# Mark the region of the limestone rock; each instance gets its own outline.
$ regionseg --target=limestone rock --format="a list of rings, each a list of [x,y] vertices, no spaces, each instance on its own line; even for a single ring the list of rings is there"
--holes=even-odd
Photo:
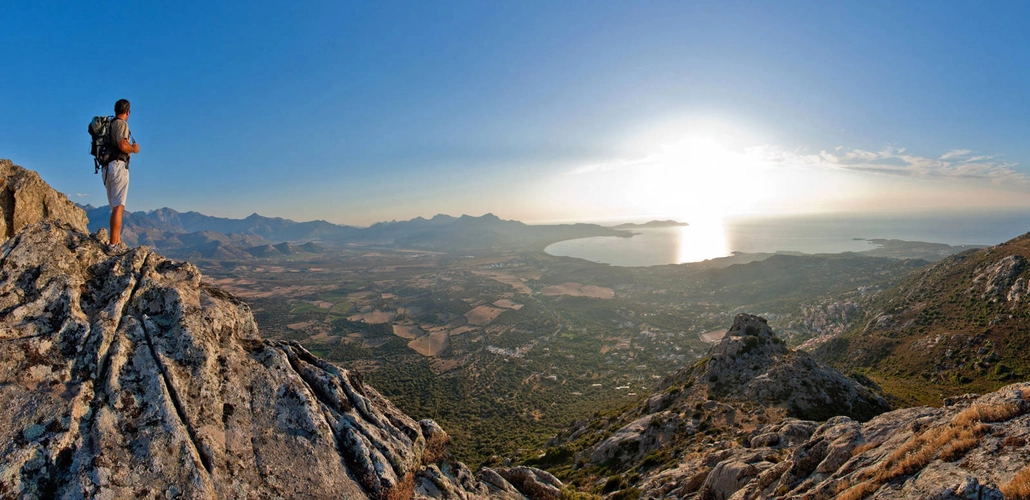
[[[817,427],[817,423],[791,418],[787,418],[780,422],[768,426],[759,433],[750,438],[749,443],[752,448],[768,447],[795,446],[808,440],[815,431]]]
[[[768,405],[785,407],[790,415],[806,419],[821,420],[837,415],[846,415],[865,420],[890,409],[887,401],[864,386],[817,362],[806,353],[792,351],[774,335],[764,318],[740,313],[735,319],[733,325],[721,342],[712,348],[711,355],[697,381],[709,386],[713,395],[718,398],[731,397]]]
[[[487,487],[490,492],[490,497],[499,499],[516,498],[522,498],[521,493],[509,482],[496,471],[487,467],[482,470],[478,477]]]
[[[418,498],[448,499],[527,498],[498,474],[485,471],[481,480],[447,451],[447,433],[434,422],[413,420],[363,381],[359,373],[345,370],[319,359],[294,342],[262,340],[248,305],[235,297],[206,283],[192,264],[170,261],[142,246],[116,256],[107,255],[100,236],[86,234],[81,211],[59,209],[68,200],[49,192],[38,176],[7,164],[0,168],[19,173],[6,185],[27,188],[28,194],[6,191],[16,210],[4,212],[7,228],[28,225],[0,246],[0,402],[0,498]],[[34,209],[24,210],[23,200],[39,200]]]
[[[1028,469],[1027,443],[1030,438],[1030,383],[1018,383],[983,396],[960,399],[943,408],[915,407],[884,413],[863,424],[843,416],[828,420],[801,443],[769,446],[774,441],[766,436],[782,434],[785,422],[771,423],[755,431],[752,448],[733,447],[716,452],[691,455],[673,468],[647,475],[641,481],[642,498],[680,498],[749,500],[777,498],[800,499],[830,499],[843,496],[883,499],[931,498],[936,499],[1002,499],[1005,488],[1019,472]]]
[[[611,436],[592,447],[589,451],[589,460],[593,463],[603,463],[630,464],[645,456],[652,450],[671,445],[676,435],[693,433],[694,425],[692,421],[684,421],[675,417],[670,411],[646,415],[630,423],[619,429]]]
[[[973,287],[972,292],[977,294],[982,298],[994,302],[1003,298],[1018,301],[1025,292],[1026,288],[1026,280],[1019,281],[1019,276],[1027,267],[1027,260],[1019,255],[1011,255],[976,270],[976,275],[973,279]]]
[[[550,473],[534,468],[520,466],[508,468],[498,468],[496,472],[519,490],[535,500],[560,500],[562,483]]]
[[[45,220],[60,221],[70,225],[81,232],[87,232],[87,219],[84,211],[79,208],[64,195],[54,190],[41,179],[37,173],[13,164],[10,160],[0,158],[0,224],[0,242],[4,241],[28,225]]]
[[[765,461],[753,464],[735,460],[719,462],[708,475],[705,482],[702,486],[699,496],[714,500],[726,500],[743,486],[755,479],[763,471],[774,465]]]

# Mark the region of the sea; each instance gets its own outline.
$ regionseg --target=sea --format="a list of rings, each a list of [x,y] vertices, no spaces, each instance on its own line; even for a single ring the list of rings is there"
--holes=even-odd
[[[549,255],[574,257],[616,266],[631,267],[698,262],[739,253],[799,252],[809,254],[860,251],[877,248],[872,239],[891,239],[959,245],[995,245],[1030,231],[1030,211],[981,213],[877,215],[873,216],[839,215],[760,217],[734,217],[720,220],[684,221],[690,225],[632,229],[633,237],[596,237],[567,240],[548,245],[545,250]]]

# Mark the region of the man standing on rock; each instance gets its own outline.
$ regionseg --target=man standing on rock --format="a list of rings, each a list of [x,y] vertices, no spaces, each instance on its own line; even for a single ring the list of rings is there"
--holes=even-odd
[[[109,251],[123,251],[126,247],[121,240],[121,228],[129,181],[129,166],[130,154],[138,154],[141,148],[132,137],[127,122],[128,117],[131,111],[129,101],[125,99],[119,99],[114,106],[115,118],[111,123],[109,129],[109,147],[113,147],[115,151],[110,157],[110,161],[103,168],[103,179],[111,211],[110,220],[110,240]]]

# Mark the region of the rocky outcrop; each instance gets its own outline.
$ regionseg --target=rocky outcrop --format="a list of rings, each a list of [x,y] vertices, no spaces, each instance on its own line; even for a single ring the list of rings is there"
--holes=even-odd
[[[920,407],[891,411],[862,424],[847,417],[836,417],[821,424],[790,420],[756,428],[744,446],[725,443],[716,449],[690,456],[675,467],[650,475],[640,482],[641,498],[712,499],[746,500],[776,498],[826,500],[837,498],[924,499],[984,499],[1025,498],[1030,489],[1030,470],[1027,466],[1028,442],[1030,438],[1030,383],[1014,384],[989,395],[961,398],[942,408]]]
[[[665,380],[658,390],[684,384],[705,386],[712,399],[733,399],[756,402],[764,406],[777,406],[785,408],[790,416],[814,420],[823,420],[838,415],[845,415],[861,420],[866,420],[889,409],[886,400],[854,380],[817,362],[806,353],[792,351],[776,337],[764,318],[740,313],[722,341],[711,349],[710,356],[701,369],[689,369]]]
[[[82,232],[86,232],[87,222],[86,214],[61,193],[54,190],[41,179],[37,173],[13,164],[10,160],[0,158],[0,224],[0,242],[5,241],[29,224],[43,220],[60,221],[70,225]]]
[[[970,291],[981,298],[994,302],[1001,300],[1014,301],[1018,302],[1026,293],[1027,287],[1027,280],[1019,277],[1027,267],[1027,260],[1019,255],[1011,255],[976,270],[976,274],[972,281],[973,285]]]
[[[496,472],[520,491],[535,499],[544,500],[560,500],[562,484],[558,479],[548,472],[529,467],[518,466],[509,468],[498,468]]]
[[[447,452],[447,434],[432,421],[415,421],[362,381],[360,374],[339,368],[314,356],[296,343],[260,339],[249,306],[226,292],[203,283],[199,271],[189,263],[172,262],[141,246],[114,257],[104,252],[105,235],[83,233],[84,219],[45,207],[33,220],[17,201],[14,215],[25,228],[0,246],[0,402],[0,497],[67,498],[526,498],[517,488],[489,469],[477,477]],[[51,208],[57,195],[32,195]],[[15,191],[15,200],[27,199]]]

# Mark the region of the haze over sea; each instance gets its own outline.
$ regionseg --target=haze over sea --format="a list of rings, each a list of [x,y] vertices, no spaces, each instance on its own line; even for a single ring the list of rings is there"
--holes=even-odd
[[[548,246],[545,250],[550,255],[572,257],[619,266],[630,267],[697,262],[731,255],[736,252],[749,253],[797,252],[809,254],[852,252],[875,249],[872,239],[891,239],[960,245],[995,245],[1025,233],[1030,226],[1030,211],[984,213],[884,215],[741,217],[707,221],[687,221],[689,226],[632,229],[635,235],[629,238],[611,237],[595,237],[561,241]]]

